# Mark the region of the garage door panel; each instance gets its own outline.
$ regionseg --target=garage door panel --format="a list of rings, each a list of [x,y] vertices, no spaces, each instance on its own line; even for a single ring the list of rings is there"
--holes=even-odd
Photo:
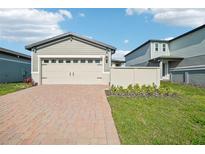
[[[74,65],[60,64],[48,64],[46,65],[42,65],[42,70],[47,71],[47,72],[50,71],[60,70],[65,71],[73,71],[80,70],[95,71],[93,72],[97,71],[102,72],[103,68],[102,70],[102,65],[88,65],[90,64],[84,65],[78,65],[72,64]]]
[[[94,63],[49,63],[45,64],[42,64],[42,84],[102,84],[102,74],[103,68],[102,64]]]
[[[89,77],[91,78],[95,77],[102,76],[102,73],[101,72],[91,71],[72,71],[68,72],[62,71],[50,71],[46,72],[42,72],[42,77],[64,77],[64,78],[72,76],[73,78],[75,77],[77,79],[85,77]]]

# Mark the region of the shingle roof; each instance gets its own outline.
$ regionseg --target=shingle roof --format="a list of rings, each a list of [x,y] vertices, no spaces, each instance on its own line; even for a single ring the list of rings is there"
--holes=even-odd
[[[28,50],[30,50],[34,47],[37,47],[51,42],[64,38],[71,36],[74,37],[90,42],[101,46],[107,48],[108,48],[115,52],[116,48],[115,47],[104,43],[93,39],[91,39],[87,37],[82,36],[74,33],[68,32],[69,33],[65,33],[51,38],[47,39],[31,44],[30,44],[24,47]]]
[[[170,42],[174,40],[178,39],[189,34],[194,32],[203,28],[205,28],[205,24],[202,25],[192,30],[185,33],[174,38],[168,41]]]
[[[24,58],[31,59],[31,56],[24,54],[14,51],[4,48],[0,47],[0,52],[1,52],[12,55],[17,56],[23,57]]]

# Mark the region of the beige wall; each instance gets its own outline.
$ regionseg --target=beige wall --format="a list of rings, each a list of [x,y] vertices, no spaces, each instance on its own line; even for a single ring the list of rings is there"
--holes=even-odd
[[[127,67],[125,68],[111,68],[110,77],[110,83],[111,85],[120,86],[126,87],[131,84],[134,85],[134,84],[145,85],[152,85],[153,83],[158,86],[160,85],[160,71],[159,67]]]
[[[36,53],[33,53],[32,58],[33,67],[32,70],[34,72],[38,72],[38,55],[106,55],[106,51],[103,49],[98,48],[88,44],[72,39],[74,40],[70,41],[72,40],[67,40],[60,42],[57,43],[40,49],[38,49]],[[109,67],[109,64],[105,64],[105,68]],[[108,53],[109,59],[111,55]]]
[[[109,74],[107,76],[107,74],[110,70],[109,71],[111,64],[111,51],[106,51],[106,50],[91,44],[88,44],[79,40],[71,39],[73,40],[68,39],[66,40],[65,40],[44,46],[43,48],[37,49],[37,51],[32,53],[32,78],[33,78],[35,82],[40,83],[41,77],[41,64],[40,57],[48,57],[59,58],[60,55],[62,59],[63,58],[67,58],[65,57],[68,56],[70,56],[72,58],[81,56],[84,57],[90,57],[90,58],[98,56],[102,57],[103,68],[101,73],[102,73],[103,76],[105,76],[105,80],[103,77],[103,82],[104,80],[106,84],[108,84],[108,80]],[[105,62],[105,57],[108,56],[108,63]],[[66,56],[63,57],[61,56]]]

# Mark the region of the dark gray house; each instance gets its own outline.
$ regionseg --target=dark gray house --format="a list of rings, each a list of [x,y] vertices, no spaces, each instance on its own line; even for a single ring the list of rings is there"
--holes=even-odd
[[[189,83],[199,85],[205,85],[205,24],[199,27],[179,36],[168,41],[164,40],[149,40],[132,51],[125,56],[126,66],[159,66],[161,73],[161,80],[170,80],[176,82]]]
[[[10,50],[3,48],[0,47],[0,83],[15,82],[20,82],[24,80],[25,78],[30,77],[31,73],[31,57],[27,55]]]

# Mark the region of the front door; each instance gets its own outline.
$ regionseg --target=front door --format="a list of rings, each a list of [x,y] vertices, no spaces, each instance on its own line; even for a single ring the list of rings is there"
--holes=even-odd
[[[165,80],[169,80],[170,79],[169,72],[169,67],[168,60],[167,62],[163,62],[162,65],[162,79]]]

